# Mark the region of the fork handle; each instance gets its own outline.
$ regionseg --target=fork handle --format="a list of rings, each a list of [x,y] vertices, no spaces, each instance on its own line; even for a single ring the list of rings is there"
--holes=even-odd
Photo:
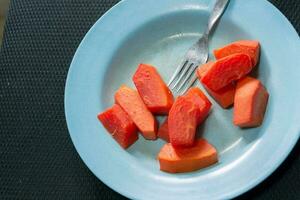
[[[209,18],[207,28],[205,32],[205,35],[208,36],[211,31],[218,20],[219,20],[227,6],[230,0],[216,0],[216,2],[212,11]]]

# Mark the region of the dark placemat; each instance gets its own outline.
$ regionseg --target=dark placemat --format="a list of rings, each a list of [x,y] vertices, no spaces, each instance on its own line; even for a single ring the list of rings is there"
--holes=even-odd
[[[100,16],[118,1],[111,0],[12,0],[5,29],[4,42],[0,54],[0,186],[0,199],[12,198],[31,199],[117,199],[124,198],[106,186],[91,173],[80,159],[70,139],[66,125],[64,113],[64,89],[68,68],[77,47],[87,31]],[[300,199],[300,147],[299,143],[288,158],[274,174],[257,187],[239,198],[244,199],[252,198],[261,199]],[[299,0],[271,0],[288,18],[300,33],[300,9]]]

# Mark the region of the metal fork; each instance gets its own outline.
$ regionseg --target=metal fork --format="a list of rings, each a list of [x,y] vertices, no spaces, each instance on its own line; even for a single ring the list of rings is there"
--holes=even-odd
[[[200,39],[196,43],[191,46],[185,55],[182,63],[176,70],[168,84],[168,85],[173,92],[180,95],[186,92],[189,87],[191,87],[197,78],[195,71],[199,65],[207,62],[209,56],[208,54],[209,50],[208,48],[209,36],[215,24],[219,20],[227,6],[230,0],[217,0],[211,13],[208,22],[207,27],[204,33]]]

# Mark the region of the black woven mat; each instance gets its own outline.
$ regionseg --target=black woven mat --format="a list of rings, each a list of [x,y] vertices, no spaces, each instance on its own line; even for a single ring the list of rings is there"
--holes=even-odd
[[[80,159],[71,142],[66,125],[64,113],[64,87],[68,69],[74,53],[81,40],[92,25],[102,14],[118,1],[109,0],[12,0],[4,35],[4,42],[0,54],[0,189],[0,199],[6,199],[10,198],[31,199],[117,199],[124,198],[106,186],[91,173]],[[299,141],[296,147],[288,158],[274,174],[257,187],[239,198],[244,199],[252,198],[261,199],[300,199],[300,146]],[[288,18],[300,33],[300,6],[299,0],[271,0]]]

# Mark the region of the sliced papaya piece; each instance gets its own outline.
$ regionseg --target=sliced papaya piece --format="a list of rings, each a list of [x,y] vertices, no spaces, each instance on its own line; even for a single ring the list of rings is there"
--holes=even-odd
[[[170,142],[175,146],[190,146],[193,144],[195,136],[196,129],[200,114],[200,110],[198,106],[184,96],[179,96],[175,101],[171,109],[170,110],[168,120],[168,125]]]
[[[187,146],[193,143],[195,133],[197,125],[201,123],[205,120],[209,113],[212,105],[210,101],[200,89],[196,87],[191,87],[184,96],[179,98],[184,98],[184,100],[179,100],[177,105],[173,106],[178,106],[179,112],[183,120],[181,121],[182,125],[176,123],[176,116],[172,116],[175,124],[179,126],[179,129],[175,128],[176,129],[172,130],[178,133],[174,133],[172,142],[175,145]],[[168,119],[166,119],[160,128],[158,132],[158,136],[166,141],[170,141]],[[191,128],[191,124],[195,130],[190,130],[182,131],[182,126],[186,128],[187,127]],[[190,122],[189,118],[185,118],[183,117],[188,116],[193,118],[196,117],[196,125],[192,119]],[[198,108],[198,112],[190,113],[194,108]],[[171,115],[177,115],[175,111],[176,107],[175,107]],[[181,139],[185,137],[184,134],[188,134],[187,135],[186,141]],[[181,105],[180,102],[185,102]],[[183,105],[183,108],[179,107]],[[188,115],[192,114],[192,116]]]
[[[238,81],[237,84],[235,96],[234,100],[233,121],[234,124],[240,127],[254,127],[258,126],[262,124],[265,112],[267,105],[269,95],[266,89],[261,82],[257,79],[248,76]]]
[[[200,111],[199,117],[197,121],[197,124],[199,124],[203,122],[209,114],[212,104],[206,96],[200,89],[196,87],[193,87],[189,89],[184,96],[198,107]]]
[[[152,113],[157,114],[167,114],[169,111],[174,101],[173,96],[171,92],[157,71],[156,68],[150,65],[146,64],[140,64],[138,68],[133,77],[133,81],[140,95],[147,107]]]
[[[240,40],[227,45],[218,49],[216,49],[213,51],[216,59],[220,59],[227,56],[237,53],[243,53],[247,54],[251,57],[252,65],[255,66],[256,66],[259,58],[260,50],[260,45],[258,41],[254,40]]]
[[[178,173],[195,171],[196,170],[207,167],[213,164],[218,162],[218,157],[216,149],[204,139],[197,139],[192,147],[175,147],[170,143],[165,144],[160,151],[158,155],[158,159],[160,164],[160,170],[171,173]]]
[[[159,138],[160,138],[166,141],[167,142],[171,141],[169,139],[168,121],[168,118],[165,119],[165,120],[159,128],[158,130],[158,134],[157,134]]]
[[[211,67],[207,70],[201,78],[201,82],[204,84],[209,88],[215,91],[217,91],[223,88],[234,81],[239,79],[247,75],[252,69],[252,65],[250,56],[246,54],[240,53],[236,53],[238,54],[233,54],[218,60],[213,63]]]
[[[132,145],[138,138],[137,129],[136,125],[134,123],[128,115],[119,105],[115,104],[110,108],[103,112],[99,114],[98,113],[98,118],[103,125],[106,129],[111,135],[119,144],[119,145],[125,149]]]
[[[236,85],[235,83],[232,83],[217,91],[214,91],[204,85],[204,87],[208,93],[209,93],[211,97],[215,99],[215,100],[221,107],[225,109],[226,108],[230,107],[234,102],[235,91]]]
[[[221,89],[217,91],[214,91],[207,86],[203,84],[204,87],[211,97],[214,98],[217,103],[224,108],[227,108],[232,105],[234,101],[235,87],[236,84],[234,83],[230,83],[230,84]],[[213,62],[209,62],[201,66],[197,69],[197,75],[201,83],[201,78],[209,69],[213,64]]]
[[[145,139],[154,140],[156,139],[157,126],[157,122],[152,114],[147,108],[143,101],[136,90],[134,90],[124,85],[119,88],[119,89],[115,94],[115,100],[117,104],[121,106],[123,110],[127,113],[138,128],[141,132]]]

